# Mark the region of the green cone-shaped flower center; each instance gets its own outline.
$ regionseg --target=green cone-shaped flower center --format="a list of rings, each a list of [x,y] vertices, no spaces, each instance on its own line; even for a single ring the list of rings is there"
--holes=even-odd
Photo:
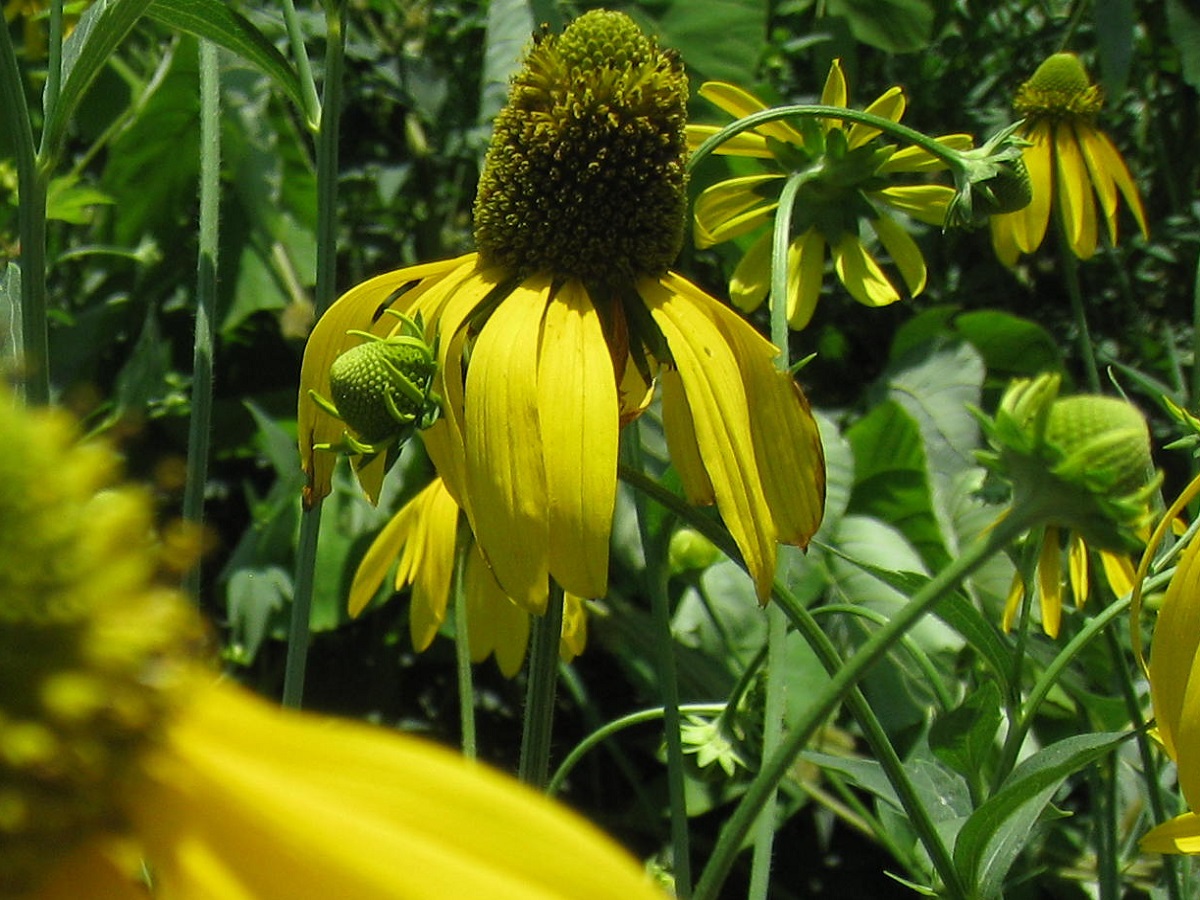
[[[150,499],[135,490],[109,487],[114,470],[112,453],[105,448],[74,445],[72,429],[48,415],[32,416],[16,408],[7,392],[0,391],[0,592],[0,852],[0,896],[20,895],[32,888],[72,849],[98,830],[120,831],[122,802],[128,798],[143,750],[155,742],[172,707],[200,630],[191,607],[173,592],[154,585],[155,560]]]
[[[616,285],[641,275],[662,274],[674,260],[682,243],[686,211],[685,176],[687,80],[678,57],[662,50],[624,14],[596,10],[577,19],[559,36],[541,34],[512,83],[508,104],[497,118],[475,205],[475,239],[485,262],[523,274],[541,272]]]
[[[1101,109],[1103,101],[1101,89],[1091,83],[1085,70],[1077,57],[1070,53],[1059,53],[1050,57],[1041,64],[1032,77],[1019,88],[1014,101],[1014,108],[1017,114],[1025,118],[1058,120],[1078,118],[1090,119]]]

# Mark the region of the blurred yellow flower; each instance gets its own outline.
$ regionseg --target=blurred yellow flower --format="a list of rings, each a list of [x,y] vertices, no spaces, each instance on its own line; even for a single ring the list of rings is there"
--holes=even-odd
[[[394,588],[398,591],[413,585],[409,621],[413,647],[420,653],[429,647],[445,620],[453,580],[461,510],[439,476],[401,508],[377,536],[360,563],[351,587],[348,604],[351,617],[359,615],[377,592],[393,562],[396,566]],[[481,662],[493,653],[504,676],[513,677],[519,670],[524,659],[530,631],[530,615],[504,594],[476,548],[471,544],[463,574],[468,622],[467,632],[472,661]],[[577,596],[565,594],[560,657],[567,663],[583,651],[586,643],[586,607]]]
[[[1045,60],[1030,79],[1020,87],[1014,100],[1014,109],[1025,121],[1017,134],[1030,142],[1022,154],[1031,180],[1032,202],[1021,211],[991,217],[992,241],[998,256],[1006,265],[1013,266],[1021,253],[1032,253],[1042,244],[1053,209],[1060,216],[1069,249],[1079,259],[1088,259],[1095,253],[1098,237],[1097,199],[1111,241],[1117,242],[1118,191],[1133,214],[1143,237],[1148,236],[1144,208],[1127,166],[1110,138],[1094,124],[1103,102],[1100,87],[1093,85],[1076,55],[1062,52]]]
[[[206,662],[206,634],[193,607],[177,590],[156,584],[160,550],[153,531],[153,505],[148,493],[117,483],[117,456],[106,444],[79,444],[73,424],[54,412],[28,413],[0,390],[0,611],[0,896],[44,900],[89,897],[188,900],[325,900],[329,898],[442,898],[449,885],[466,897],[660,897],[637,864],[587,823],[505,777],[425,742],[381,729],[282,711],[232,685],[217,683]],[[565,844],[571,853],[541,853],[545,847]]]
[[[715,153],[772,160],[776,172],[729,178],[706,189],[697,200],[694,213],[696,245],[702,248],[745,235],[773,221],[783,186],[795,172],[806,173],[793,212],[793,232],[788,255],[787,316],[792,329],[802,329],[811,319],[820,293],[827,249],[832,257],[837,276],[856,301],[875,308],[900,300],[900,292],[880,265],[863,234],[865,225],[890,257],[912,297],[923,291],[927,275],[923,256],[905,226],[892,215],[896,212],[941,227],[955,189],[937,184],[894,184],[891,175],[933,172],[946,166],[920,147],[898,150],[894,145],[872,143],[880,131],[862,124],[823,119],[819,127],[800,130],[781,120],[761,124],[722,144]],[[730,288],[732,301],[746,312],[757,308],[769,293],[772,237],[769,229],[750,246],[732,276]],[[712,82],[702,85],[700,94],[729,115],[740,118],[768,108],[758,98],[729,83]],[[848,107],[848,88],[839,60],[832,62],[820,103]],[[900,87],[892,87],[865,110],[898,123],[907,104]],[[693,149],[721,129],[715,126],[688,125],[688,143]],[[969,149],[973,143],[968,135],[948,135],[937,140],[954,149]]]
[[[318,321],[305,351],[298,419],[309,503],[328,492],[333,460],[313,446],[337,441],[344,425],[311,401],[310,389],[327,396],[330,364],[354,342],[347,330],[386,333],[385,308],[425,322],[427,340],[438,345],[435,390],[443,402],[443,417],[422,435],[448,491],[465,513],[480,550],[503,592],[532,613],[543,611],[550,577],[577,598],[606,594],[620,427],[644,410],[656,380],[661,382],[668,443],[690,501],[716,504],[744,557],[763,601],[769,596],[778,541],[805,545],[820,524],[824,495],[824,462],[816,424],[796,383],[774,367],[775,348],[728,308],[670,270],[681,244],[686,215],[684,160],[687,81],[678,57],[662,51],[624,14],[594,10],[574,21],[561,36],[541,34],[513,82],[509,104],[499,116],[477,195],[474,226],[479,253],[381,275],[350,290]],[[369,496],[377,498],[384,460],[358,458],[358,476]]]

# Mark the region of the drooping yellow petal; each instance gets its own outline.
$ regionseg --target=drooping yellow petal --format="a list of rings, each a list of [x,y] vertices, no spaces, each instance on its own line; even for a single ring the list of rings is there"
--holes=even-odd
[[[612,361],[599,316],[582,282],[567,280],[546,309],[540,353],[537,397],[545,459],[550,573],[565,590],[582,597],[599,598],[607,592],[609,545],[616,491],[617,454],[619,437],[618,400]]]
[[[1015,266],[1020,254],[1015,237],[1016,219],[1019,213],[993,215],[989,217],[989,225],[993,248],[999,260],[1006,266],[1011,267]]]
[[[886,215],[871,220],[871,224],[883,245],[888,252],[903,278],[911,296],[916,297],[923,291],[926,283],[926,268],[922,253],[916,243],[905,228]]]
[[[746,312],[750,312],[759,307],[770,291],[771,274],[772,232],[768,231],[755,241],[742,257],[731,276],[729,288],[731,302],[738,308]]]
[[[1168,821],[1152,829],[1138,842],[1142,852],[1194,854],[1200,853],[1200,816],[1189,812]]]
[[[328,494],[336,458],[333,453],[313,450],[314,444],[337,443],[347,427],[318,406],[308,393],[311,389],[327,399],[331,396],[329,370],[336,358],[361,340],[346,334],[351,328],[383,336],[396,324],[394,318],[378,314],[386,306],[407,312],[418,296],[458,270],[469,270],[475,263],[476,253],[389,272],[363,282],[342,295],[319,319],[309,337],[302,362],[297,425],[302,466],[308,477],[304,495],[306,505],[311,505]],[[369,480],[382,483],[382,460],[378,459],[378,473],[372,470],[366,474]],[[378,496],[378,483],[370,490],[363,484],[373,502]]]
[[[901,185],[870,192],[869,196],[919,221],[939,227],[943,225],[947,208],[955,193],[953,188],[943,185]]]
[[[1095,253],[1097,238],[1095,200],[1083,156],[1069,123],[1061,123],[1055,127],[1054,145],[1060,212],[1070,248],[1078,259],[1088,259]]]
[[[1030,180],[1031,202],[1023,209],[1012,214],[1013,234],[1017,248],[1023,253],[1032,253],[1039,247],[1046,233],[1054,191],[1052,136],[1050,124],[1040,121],[1025,137],[1032,145],[1023,149],[1023,157]]]
[[[697,506],[712,505],[716,500],[713,485],[705,468],[695,429],[695,424],[681,377],[677,369],[670,368],[663,371],[660,377],[662,392],[662,411],[663,425],[672,463],[679,474],[684,493],[690,503]]]
[[[1088,557],[1088,547],[1077,533],[1071,532],[1068,542],[1068,578],[1077,608],[1082,608],[1088,599],[1090,592]]]
[[[1193,655],[1192,665],[1188,673],[1175,739],[1175,757],[1179,787],[1190,808],[1194,811],[1200,808],[1200,659]]]
[[[745,131],[721,143],[714,152],[717,155],[731,155],[769,159],[774,157],[764,137],[751,131]],[[691,124],[686,127],[686,135],[689,152],[695,152],[708,138],[722,130],[721,127]]]
[[[723,82],[707,82],[701,86],[698,94],[735,118],[739,119],[768,108],[762,101],[748,92],[734,85]],[[802,144],[803,140],[799,132],[782,120],[776,120],[759,125],[753,130],[764,137],[771,137],[783,142],[796,145]]]
[[[715,493],[717,507],[738,546],[755,583],[761,603],[768,599],[775,568],[776,533],[757,467],[742,375],[732,349],[705,309],[697,305],[692,294],[679,290],[686,281],[670,273],[661,280],[642,278],[636,287],[663,333],[680,375],[694,423],[697,444]]]
[[[900,87],[894,86],[879,97],[867,108],[866,112],[896,122],[901,118],[906,107],[906,99]],[[848,146],[852,150],[865,144],[881,133],[879,129],[859,123],[853,123],[850,128],[848,134]]]
[[[825,495],[825,466],[823,449],[817,425],[806,399],[790,374],[779,370],[775,363],[778,350],[743,319],[678,276],[667,276],[674,279],[674,286],[710,315],[734,350],[745,387],[756,460],[768,506],[777,531],[777,540],[804,547],[819,528],[823,514]]]
[[[771,215],[778,206],[777,200],[767,195],[772,184],[781,184],[785,176],[774,174],[763,174],[727,179],[709,187],[697,198],[694,209],[695,243],[700,249],[738,237],[751,231],[770,220]]]
[[[585,600],[567,592],[564,596],[564,609],[559,652],[560,660],[565,663],[570,663],[586,649],[587,636],[587,610]]]
[[[817,228],[810,228],[802,237],[792,242],[795,258],[790,255],[788,323],[793,330],[801,330],[808,325],[815,311],[823,283],[826,245],[824,236]]]
[[[1107,582],[1115,597],[1119,599],[1131,593],[1133,589],[1136,572],[1132,562],[1128,555],[1105,550],[1100,550],[1099,555],[1103,572]]]
[[[1043,630],[1050,638],[1056,638],[1060,629],[1062,605],[1061,551],[1059,544],[1059,533],[1057,527],[1046,527],[1040,551],[1037,572]]]
[[[1193,540],[1184,550],[1165,593],[1155,626],[1148,669],[1152,702],[1161,739],[1168,755],[1178,760],[1178,736],[1184,708],[1184,699],[1196,665],[1197,652],[1200,648],[1200,541]]]
[[[1077,125],[1076,130],[1092,182],[1101,198],[1108,225],[1110,239],[1115,243],[1117,237],[1116,200],[1114,186],[1121,192],[1136,220],[1143,237],[1148,239],[1148,230],[1142,201],[1124,160],[1107,135],[1096,129]]]
[[[900,295],[874,259],[855,234],[846,233],[832,248],[835,270],[841,282],[858,302],[871,307],[878,307],[888,305],[900,299]]]
[[[468,647],[471,660],[478,664],[494,653],[498,668],[505,677],[512,678],[520,671],[526,653],[530,630],[530,613],[515,604],[504,594],[476,547],[468,556],[464,584],[466,594]]]
[[[203,688],[171,725],[164,750],[148,762],[147,782],[130,801],[132,820],[144,840],[163,896],[178,900],[314,900],[345,896],[360,900],[444,898],[449,885],[457,896],[498,898],[652,898],[658,896],[639,867],[590,825],[505,777],[426,742],[377,728],[284,712],[230,685]],[[571,853],[546,852],[547,847],[570,846]]]
[[[1007,594],[1002,617],[1002,628],[1005,633],[1010,632],[1024,597],[1024,582],[1019,572],[1015,572]]]
[[[509,596],[532,612],[542,612],[548,576],[549,548],[545,467],[541,427],[538,413],[537,354],[551,283],[550,276],[538,275],[513,290],[494,311],[476,339],[466,377],[465,408],[466,492],[470,497],[475,537],[498,582]]]
[[[400,576],[403,571],[406,579],[413,584],[409,622],[413,646],[419,653],[430,645],[445,618],[454,571],[459,515],[459,507],[447,491],[441,479],[436,479],[425,492],[417,509],[421,522],[419,535],[422,546],[417,548],[415,539],[410,541],[398,567],[396,585],[397,589],[401,588]],[[421,553],[419,563],[415,555]]]

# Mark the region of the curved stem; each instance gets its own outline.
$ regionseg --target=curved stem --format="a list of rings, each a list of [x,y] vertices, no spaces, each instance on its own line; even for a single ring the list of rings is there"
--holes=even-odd
[[[876,662],[947,593],[956,589],[969,575],[1006,546],[1040,517],[1040,512],[1028,509],[1014,511],[933,578],[904,605],[887,624],[876,632],[836,672],[793,726],[784,743],[754,780],[723,828],[695,891],[697,900],[711,900],[717,896],[744,839],[772,791],[781,781],[817,728]]]
[[[546,785],[549,772],[549,760],[563,614],[563,589],[551,579],[545,614],[534,618],[532,644],[528,666],[528,677],[518,778],[528,784],[540,790]]]
[[[666,707],[650,709],[628,714],[605,724],[591,733],[572,750],[559,766],[547,784],[546,793],[553,796],[560,789],[570,773],[585,755],[604,741],[622,731],[639,724],[663,719],[666,714]],[[727,703],[700,703],[683,705],[678,708],[681,714],[710,715],[719,715],[725,712],[728,707]]]
[[[455,618],[455,649],[457,677],[459,695],[462,754],[471,760],[477,757],[477,743],[472,665],[470,656],[469,625],[465,587],[465,574],[468,555],[471,549],[469,528],[461,527],[458,531],[458,540],[452,586]]]

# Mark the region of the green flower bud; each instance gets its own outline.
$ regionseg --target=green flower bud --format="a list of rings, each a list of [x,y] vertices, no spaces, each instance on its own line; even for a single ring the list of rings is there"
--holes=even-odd
[[[1002,399],[995,420],[982,420],[994,452],[979,455],[983,463],[1012,483],[1012,507],[1034,513],[1046,523],[1069,527],[1095,549],[1128,550],[1137,547],[1137,532],[1145,527],[1150,517],[1149,501],[1160,479],[1153,471],[1149,432],[1144,416],[1132,404],[1118,398],[1090,395],[1058,398],[1059,376],[1046,375],[1014,381]]]
[[[668,555],[669,570],[674,576],[690,571],[706,569],[720,559],[721,551],[711,541],[692,528],[680,528],[673,533],[669,544]]]
[[[1031,180],[1023,157],[1017,156],[1000,165],[995,175],[973,186],[975,193],[975,214],[981,216],[1011,213],[1022,209],[1029,205],[1033,197]]]

